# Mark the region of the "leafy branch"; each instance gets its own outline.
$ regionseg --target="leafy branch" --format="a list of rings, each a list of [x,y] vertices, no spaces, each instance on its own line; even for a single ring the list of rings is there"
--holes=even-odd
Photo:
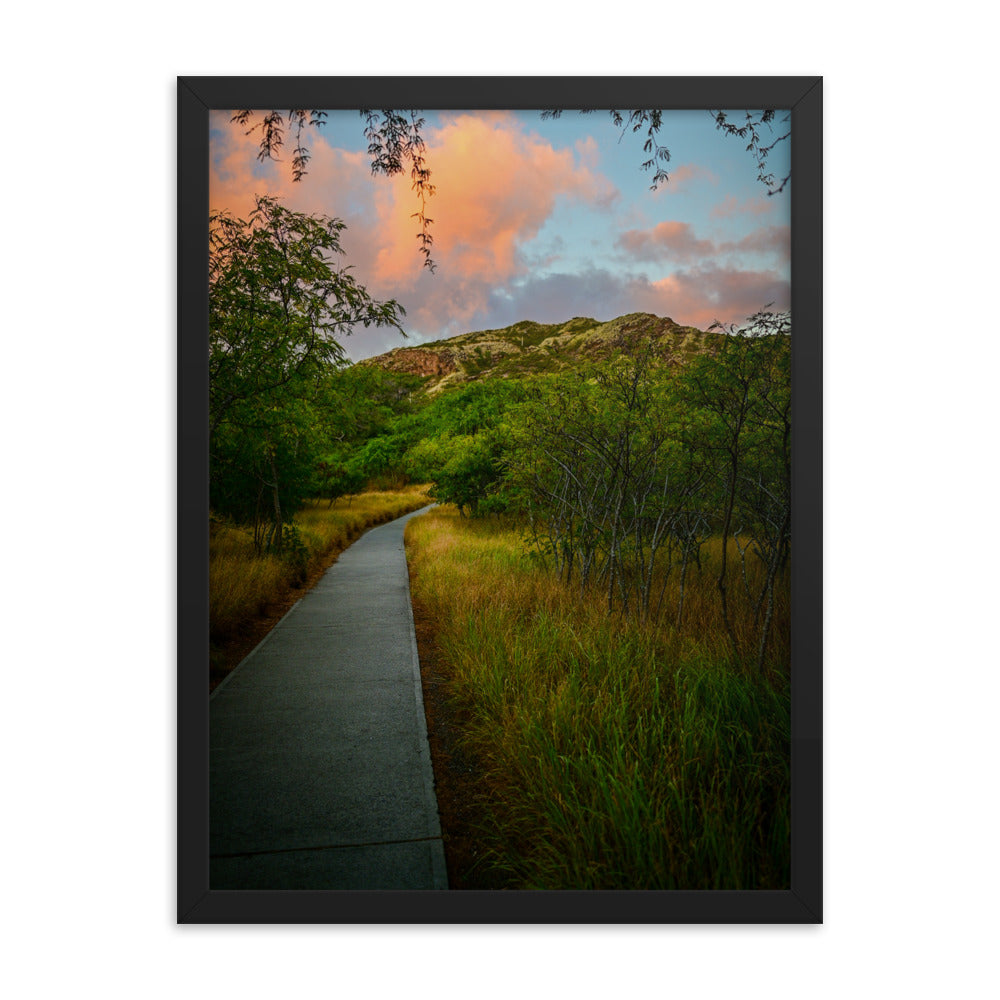
[[[730,121],[726,112],[720,110],[711,112],[717,128],[730,136],[748,141],[746,151],[752,154],[758,166],[758,180],[768,188],[768,195],[772,196],[783,191],[791,177],[791,171],[778,183],[774,174],[767,169],[768,156],[778,144],[788,139],[791,133],[789,129],[768,143],[763,142],[764,126],[772,136],[775,130],[773,124],[776,114],[775,109],[766,109],[761,111],[746,111],[743,125],[737,125]],[[790,121],[790,112],[781,120],[782,126]]]
[[[616,128],[620,129],[619,142],[628,132],[635,133],[646,128],[646,135],[643,145],[643,150],[649,157],[639,165],[643,171],[655,170],[650,190],[656,191],[660,184],[669,180],[668,175],[662,164],[669,162],[671,157],[669,149],[658,142],[658,136],[662,123],[662,110],[655,109],[622,111],[614,109],[610,111],[611,119]],[[562,109],[550,109],[541,111],[542,120],[557,119],[562,115]],[[591,114],[597,109],[581,109],[581,114]]]
[[[288,127],[294,131],[295,145],[293,151],[292,165],[293,181],[299,182],[306,172],[305,166],[311,158],[308,148],[302,144],[302,135],[306,126],[319,127],[324,124],[327,112],[319,110],[310,110],[288,110]],[[257,159],[262,162],[266,160],[280,160],[280,150],[284,144],[285,126],[285,118],[279,110],[271,110],[262,116],[261,121],[253,122],[246,130],[245,135],[251,135],[256,131],[260,131],[260,141]],[[245,127],[254,113],[250,108],[233,113],[231,121]]]

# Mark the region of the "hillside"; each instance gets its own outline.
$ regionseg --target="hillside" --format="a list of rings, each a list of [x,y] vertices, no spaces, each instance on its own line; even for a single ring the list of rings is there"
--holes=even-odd
[[[362,362],[366,365],[377,365],[386,370],[418,375],[427,379],[426,388],[432,392],[484,377],[505,377],[558,370],[582,359],[592,360],[607,355],[616,348],[629,349],[637,344],[654,343],[671,361],[678,362],[688,356],[708,350],[719,335],[705,332],[647,313],[633,313],[602,323],[591,318],[577,317],[561,324],[543,324],[525,320],[505,328],[466,333],[452,338],[415,346],[404,346]]]

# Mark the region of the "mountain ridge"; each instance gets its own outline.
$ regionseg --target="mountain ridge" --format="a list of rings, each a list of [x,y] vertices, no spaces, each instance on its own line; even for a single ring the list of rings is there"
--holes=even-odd
[[[637,311],[603,322],[587,317],[575,317],[563,323],[545,324],[524,320],[503,328],[469,332],[450,338],[417,345],[405,345],[358,363],[362,365],[375,365],[389,371],[417,375],[426,379],[425,389],[431,393],[484,377],[507,377],[559,370],[581,360],[594,360],[607,356],[617,348],[628,349],[636,343],[655,343],[671,363],[682,363],[687,357],[710,350],[721,335],[676,323],[673,319]]]

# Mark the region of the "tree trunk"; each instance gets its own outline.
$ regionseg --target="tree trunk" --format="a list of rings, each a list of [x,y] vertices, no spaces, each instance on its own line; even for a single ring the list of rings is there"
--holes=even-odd
[[[272,487],[274,522],[274,532],[272,536],[272,547],[279,552],[282,550],[282,514],[281,510],[278,486],[278,479],[272,450],[269,457],[272,474]]]
[[[785,514],[778,537],[778,542],[774,549],[768,570],[766,586],[767,592],[767,605],[759,643],[756,665],[756,671],[762,670],[770,628],[772,623],[774,607],[774,583],[783,548],[782,540],[790,519],[790,508],[786,507]]]

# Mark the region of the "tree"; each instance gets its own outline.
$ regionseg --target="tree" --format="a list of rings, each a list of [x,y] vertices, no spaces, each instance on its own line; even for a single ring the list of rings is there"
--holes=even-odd
[[[778,571],[787,561],[790,543],[791,492],[790,471],[791,418],[790,371],[790,315],[763,311],[753,316],[743,328],[729,327],[716,354],[697,357],[681,376],[682,400],[702,417],[691,430],[689,448],[717,455],[718,503],[721,509],[721,559],[717,583],[723,620],[735,656],[740,656],[740,644],[733,624],[729,554],[731,538],[740,559],[740,573],[747,597],[754,605],[753,621],[757,631],[757,669],[763,665],[774,608],[774,592]],[[747,571],[747,556],[753,552],[764,566],[764,581],[754,593]]]
[[[222,212],[210,217],[210,339],[209,350],[212,507],[254,525],[263,547],[281,547],[282,523],[290,519],[313,475],[307,457],[323,445],[330,432],[316,416],[316,389],[345,359],[341,341],[357,324],[399,327],[402,307],[393,300],[377,302],[337,260],[344,223],[338,219],[310,216],[285,209],[273,198],[259,197],[247,221]],[[260,534],[263,523],[270,524],[266,534]]]
[[[474,435],[458,435],[440,442],[447,459],[435,475],[432,496],[440,502],[454,504],[463,517],[467,508],[471,516],[476,517],[482,512],[491,492],[501,480],[502,472],[499,460],[500,445],[495,434],[488,432]]]
[[[665,545],[670,557],[678,541],[686,569],[701,528],[689,506],[699,481],[678,443],[677,420],[670,399],[672,374],[657,350],[651,344],[623,341],[619,353],[604,361],[536,382],[533,398],[513,414],[507,467],[526,508],[535,542],[568,584],[576,574],[582,592],[591,584],[602,586],[610,612],[617,601],[623,611],[645,620],[658,615],[662,597],[654,602],[657,568]]]
[[[337,267],[336,256],[343,253],[339,237],[346,225],[338,219],[310,216],[283,208],[274,197],[257,197],[255,209],[245,222],[224,212],[210,215],[210,415],[212,429],[216,428],[234,402],[263,396],[322,366],[343,361],[345,355],[339,339],[350,334],[354,326],[393,326],[406,336],[398,322],[405,312],[396,301],[377,302],[350,274],[350,269]]]

